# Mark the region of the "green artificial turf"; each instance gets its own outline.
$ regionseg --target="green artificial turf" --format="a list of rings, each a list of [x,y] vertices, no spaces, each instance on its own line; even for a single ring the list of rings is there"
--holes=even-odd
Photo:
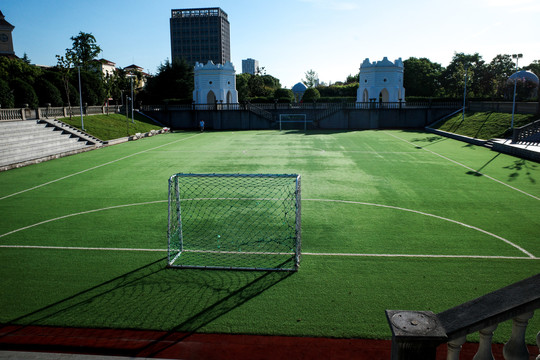
[[[227,132],[181,132],[156,136],[0,173],[0,246],[43,246],[47,248],[0,247],[0,323],[308,336],[390,338],[391,333],[384,314],[384,309],[442,311],[540,272],[539,164],[425,133],[414,131],[288,132],[266,131]],[[167,180],[174,172],[212,173],[297,173],[302,175],[302,259],[297,273],[166,269]],[[540,321],[537,314],[530,322],[525,339],[533,345]],[[507,341],[512,324],[504,322],[495,333],[495,342]],[[529,256],[502,238],[528,251]]]
[[[507,113],[485,112],[466,112],[464,119],[462,113],[457,114],[435,125],[434,128],[441,130],[475,138],[488,140],[494,138],[510,138],[512,135],[512,130],[510,129],[512,122],[512,114]],[[514,114],[514,127],[517,128],[528,124],[538,119],[538,115],[524,114]]]
[[[116,114],[112,113],[110,114],[83,116],[84,127],[86,132],[100,139],[105,141],[133,135],[137,133],[145,133],[154,130],[161,129],[162,127],[154,123],[149,119],[137,113],[134,113],[133,123],[131,117],[131,113],[127,118],[125,114]],[[68,124],[81,129],[81,120],[80,116],[74,116],[70,119],[70,117],[58,119]]]

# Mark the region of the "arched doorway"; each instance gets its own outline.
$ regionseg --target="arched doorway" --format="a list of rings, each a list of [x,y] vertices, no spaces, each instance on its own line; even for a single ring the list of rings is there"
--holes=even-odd
[[[363,100],[363,102],[368,102],[369,100],[369,95],[367,89],[364,89],[362,98]]]
[[[216,97],[213,91],[211,90],[210,90],[207,95],[207,104],[212,105],[214,105],[216,102]]]
[[[389,93],[387,89],[385,88],[383,89],[382,89],[379,95],[379,102],[383,102],[384,103],[389,102]]]

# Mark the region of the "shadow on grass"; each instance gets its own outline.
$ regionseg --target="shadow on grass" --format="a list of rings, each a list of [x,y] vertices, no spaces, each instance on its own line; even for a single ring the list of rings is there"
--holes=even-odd
[[[301,135],[330,135],[334,134],[354,132],[359,130],[349,129],[341,129],[343,130],[335,129],[329,129],[325,130],[319,129],[309,129],[305,131],[302,129],[285,129],[278,132],[273,135],[288,135],[292,134]],[[266,132],[257,134],[260,135],[270,135]],[[273,130],[278,130],[277,128]]]
[[[501,153],[497,153],[494,157],[485,163],[485,164],[475,171],[471,170],[466,172],[466,174],[470,175],[479,176],[483,176],[483,174],[481,172],[484,168],[492,162],[498,157],[502,154]]]
[[[139,355],[151,356],[183,340],[198,330],[252,299],[291,275],[291,272],[279,271],[229,271],[189,269],[173,269],[165,268],[166,260],[162,258],[139,268],[32,312],[11,320],[5,325],[86,327],[93,328],[122,328],[160,330],[169,331],[150,345],[130,351],[132,356]],[[180,338],[172,336],[176,332],[183,332],[188,334]]]
[[[478,136],[483,128],[484,128],[485,124],[486,124],[493,113],[494,112],[489,112],[489,113],[485,118],[481,125],[478,129],[475,135],[474,134],[474,138],[478,138]]]
[[[527,161],[523,159],[518,159],[520,160],[515,160],[513,164],[503,168],[513,171],[509,174],[508,181],[512,181],[517,179],[524,171],[524,175],[528,177],[528,180],[535,185],[536,181],[531,174],[531,170],[537,168],[537,165],[531,162]]]
[[[427,144],[422,146],[418,145],[414,148],[420,149],[443,141],[447,141],[445,140],[449,139],[441,136],[425,136],[427,137],[419,138],[415,138],[411,139],[411,142],[418,143],[416,142],[427,143]]]

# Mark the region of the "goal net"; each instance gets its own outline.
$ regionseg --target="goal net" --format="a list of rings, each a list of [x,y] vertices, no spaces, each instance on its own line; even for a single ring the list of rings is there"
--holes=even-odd
[[[307,129],[307,123],[312,121],[307,120],[306,114],[279,114],[279,130],[294,130],[303,129],[305,132]]]
[[[292,174],[180,174],[171,175],[169,180],[168,215],[168,266],[173,267],[267,270],[298,270],[301,246],[301,198],[300,175]]]

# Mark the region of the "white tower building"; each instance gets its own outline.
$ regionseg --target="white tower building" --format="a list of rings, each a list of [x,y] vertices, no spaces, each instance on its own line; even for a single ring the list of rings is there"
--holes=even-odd
[[[357,91],[357,102],[368,102],[372,101],[381,102],[395,102],[404,101],[405,97],[405,90],[403,86],[403,75],[404,69],[402,60],[399,58],[393,63],[384,56],[383,60],[371,63],[367,57],[360,66],[359,87]]]
[[[196,104],[233,104],[238,103],[238,93],[236,89],[236,75],[234,67],[231,62],[226,62],[224,65],[220,64],[214,64],[211,60],[206,64],[196,62],[194,69],[194,86],[193,99]]]

